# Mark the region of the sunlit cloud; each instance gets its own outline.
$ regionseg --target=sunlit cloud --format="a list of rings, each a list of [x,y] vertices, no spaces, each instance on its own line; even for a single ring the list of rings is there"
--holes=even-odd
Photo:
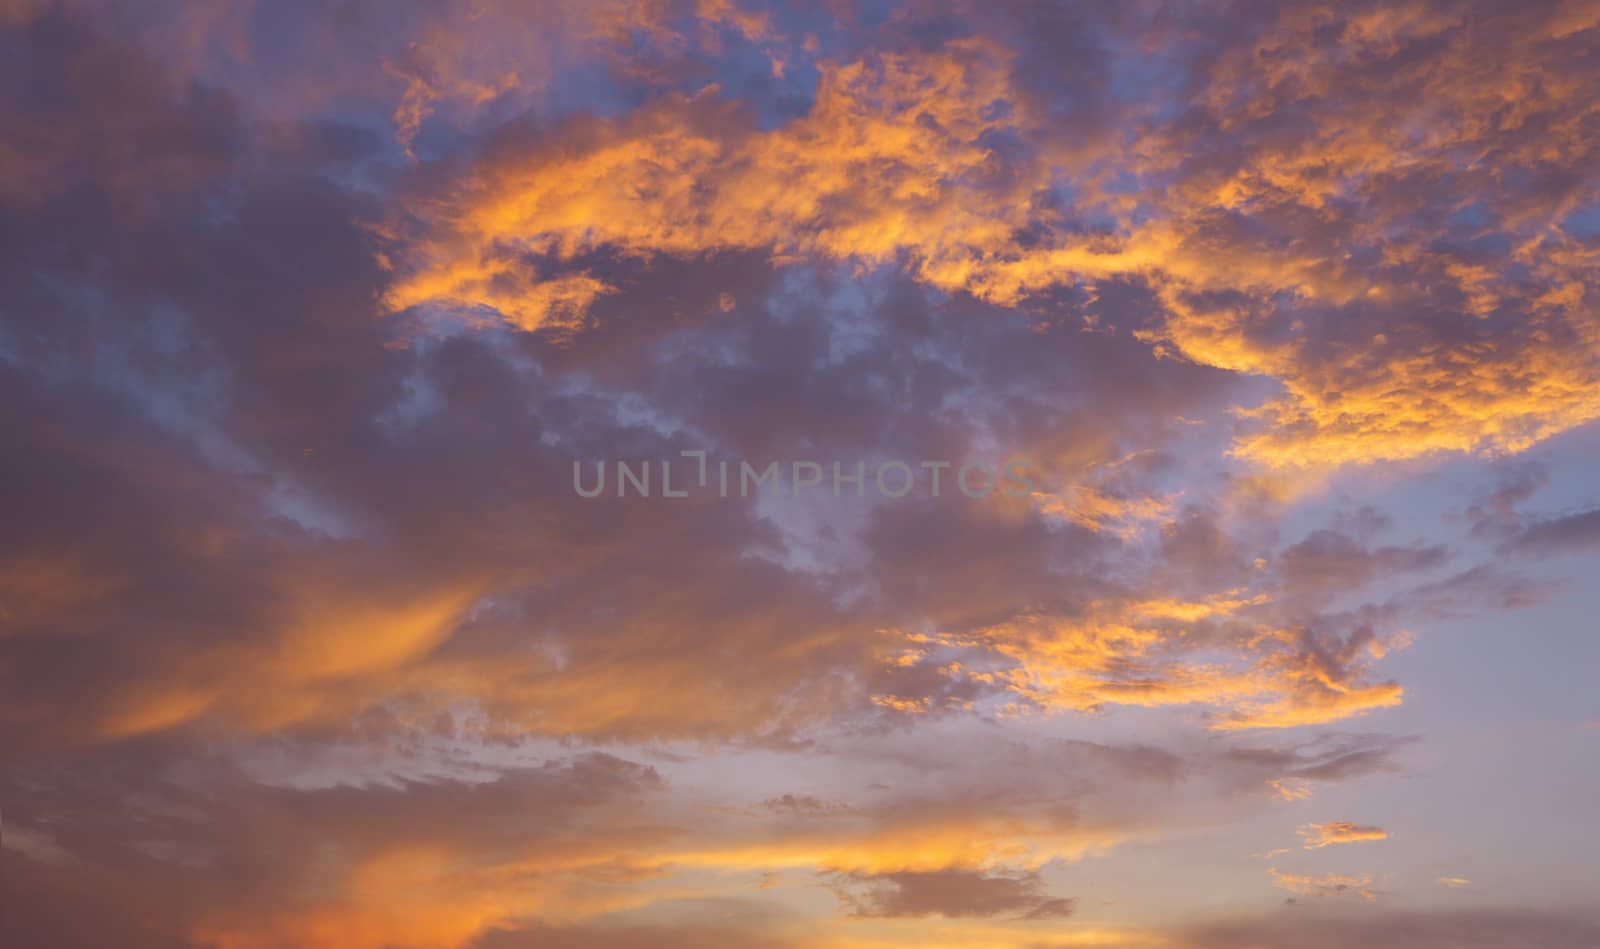
[[[1386,840],[1390,835],[1382,828],[1340,821],[1323,824],[1308,824],[1301,828],[1299,833],[1305,840],[1304,849],[1318,849],[1332,845],[1339,844]]]
[[[1377,894],[1372,888],[1373,878],[1369,873],[1356,876],[1331,873],[1316,875],[1307,875],[1282,872],[1274,868],[1269,871],[1275,886],[1304,896],[1315,897],[1324,897],[1348,894],[1357,895],[1368,901],[1377,900]]]

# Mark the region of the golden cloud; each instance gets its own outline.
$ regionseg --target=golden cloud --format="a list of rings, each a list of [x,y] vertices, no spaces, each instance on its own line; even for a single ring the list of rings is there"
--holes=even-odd
[[[1337,844],[1385,840],[1390,836],[1384,829],[1372,826],[1365,826],[1343,821],[1323,824],[1309,824],[1301,828],[1299,833],[1305,840],[1304,849],[1318,849]]]

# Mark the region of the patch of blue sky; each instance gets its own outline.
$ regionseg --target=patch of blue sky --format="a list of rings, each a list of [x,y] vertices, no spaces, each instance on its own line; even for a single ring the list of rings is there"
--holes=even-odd
[[[1570,237],[1586,240],[1600,239],[1600,203],[1594,203],[1578,209],[1567,215],[1561,222],[1562,229]]]

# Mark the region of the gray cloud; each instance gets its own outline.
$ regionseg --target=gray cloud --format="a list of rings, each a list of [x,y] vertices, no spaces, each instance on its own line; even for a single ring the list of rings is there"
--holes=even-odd
[[[878,874],[851,874],[839,876],[833,885],[854,916],[883,918],[933,916],[982,918],[1010,914],[1027,919],[1065,918],[1072,913],[1074,900],[1047,895],[1037,873],[1005,875],[957,869],[930,871],[907,871]]]

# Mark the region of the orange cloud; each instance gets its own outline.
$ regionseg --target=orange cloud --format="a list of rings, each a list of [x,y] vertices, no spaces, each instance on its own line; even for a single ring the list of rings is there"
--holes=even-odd
[[[321,579],[296,580],[283,593],[284,607],[262,641],[255,644],[234,643],[174,656],[170,664],[141,681],[128,683],[109,697],[96,731],[105,738],[122,738],[170,729],[208,715],[249,731],[264,731],[356,712],[366,702],[369,692],[391,689],[402,669],[427,655],[447,638],[476,597],[478,587],[466,584],[416,592],[410,597],[382,596],[371,590],[342,589]]]
[[[1251,412],[1236,455],[1268,467],[1339,465],[1446,452],[1516,451],[1600,416],[1592,251],[1559,235],[1556,222],[1582,199],[1578,191],[1549,201],[1508,190],[1496,175],[1544,162],[1576,167],[1592,147],[1579,131],[1595,107],[1575,76],[1530,83],[1517,64],[1565,56],[1581,43],[1571,17],[1531,18],[1511,33],[1416,6],[1394,15],[1330,14],[1342,42],[1329,46],[1326,19],[1288,10],[1255,42],[1226,52],[1195,99],[1194,115],[1242,144],[1224,154],[1185,131],[1129,115],[1123,170],[1153,182],[1138,202],[1105,186],[1106,145],[1056,142],[1012,77],[1014,52],[979,38],[958,39],[925,53],[892,52],[824,64],[811,111],[772,130],[760,130],[719,90],[664,97],[620,118],[577,118],[531,142],[506,143],[439,198],[417,206],[423,229],[396,233],[402,275],[387,297],[393,310],[428,304],[484,308],[522,330],[573,326],[606,285],[602,277],[560,269],[602,247],[641,257],[762,249],[778,260],[902,261],[913,275],[936,287],[1010,305],[1051,287],[1133,277],[1150,280],[1167,311],[1160,327],[1138,331],[1160,349],[1212,367],[1279,380],[1282,392]],[[1437,247],[1441,229],[1417,225],[1380,185],[1392,179],[1451,187],[1459,204],[1484,194],[1512,248],[1498,260]],[[1406,50],[1430,50],[1412,73],[1391,75],[1415,96],[1348,76],[1385,68]],[[718,2],[701,11],[761,37],[762,19]],[[1116,226],[1092,235],[1063,225],[1084,213],[1112,216]],[[1066,181],[1077,191],[1067,210],[1036,200]],[[1274,134],[1283,115],[1304,116],[1306,133]],[[1460,165],[1455,156],[1493,150],[1494,162]],[[1025,144],[1000,155],[990,141],[1008,135]],[[1398,328],[1393,314],[1420,311],[1433,315]],[[1340,328],[1332,337],[1306,331],[1312,323]],[[1541,135],[1515,134],[1537,122]]]
[[[1312,789],[1309,782],[1302,780],[1271,779],[1267,783],[1283,800],[1292,801],[1306,800],[1312,796]]]
[[[605,245],[636,254],[698,255],[721,250],[767,248],[777,257],[811,254],[879,263],[909,249],[917,272],[940,287],[967,287],[977,275],[974,262],[1025,222],[1027,191],[1046,179],[1020,180],[993,194],[953,184],[987,175],[995,159],[980,140],[1013,124],[992,104],[1005,99],[1006,51],[974,39],[925,55],[882,54],[870,60],[825,66],[811,113],[773,132],[760,132],[713,90],[694,97],[672,97],[616,120],[579,120],[543,147],[520,148],[482,166],[442,207],[435,232],[403,252],[412,269],[388,295],[395,310],[430,302],[491,308],[524,329],[538,329],[560,312],[556,300],[580,310],[604,287],[588,284],[582,294],[555,294],[507,248],[564,260]],[[993,215],[1005,203],[1015,207],[1004,220]]]
[[[1318,849],[1335,844],[1385,840],[1389,836],[1386,831],[1378,827],[1358,825],[1350,822],[1333,822],[1325,824],[1309,824],[1301,828],[1299,833],[1305,840],[1304,849]]]
[[[1371,887],[1374,878],[1369,874],[1355,876],[1335,874],[1311,875],[1300,875],[1281,872],[1274,868],[1269,870],[1275,886],[1301,895],[1318,897],[1354,893],[1369,901],[1376,901],[1377,894]]]
[[[1400,703],[1404,689],[1394,682],[1368,682],[1370,645],[1361,635],[1311,648],[1304,635],[1266,623],[1243,626],[1251,632],[1222,640],[1205,637],[1185,638],[1184,629],[1219,618],[1235,621],[1235,614],[1268,602],[1264,596],[1240,597],[1235,593],[1207,600],[1101,602],[1082,618],[1030,615],[963,634],[906,634],[905,640],[920,646],[982,651],[1007,662],[986,676],[1040,708],[1092,711],[1108,705],[1147,706],[1203,705],[1215,708],[1214,729],[1284,728],[1329,722]]]

